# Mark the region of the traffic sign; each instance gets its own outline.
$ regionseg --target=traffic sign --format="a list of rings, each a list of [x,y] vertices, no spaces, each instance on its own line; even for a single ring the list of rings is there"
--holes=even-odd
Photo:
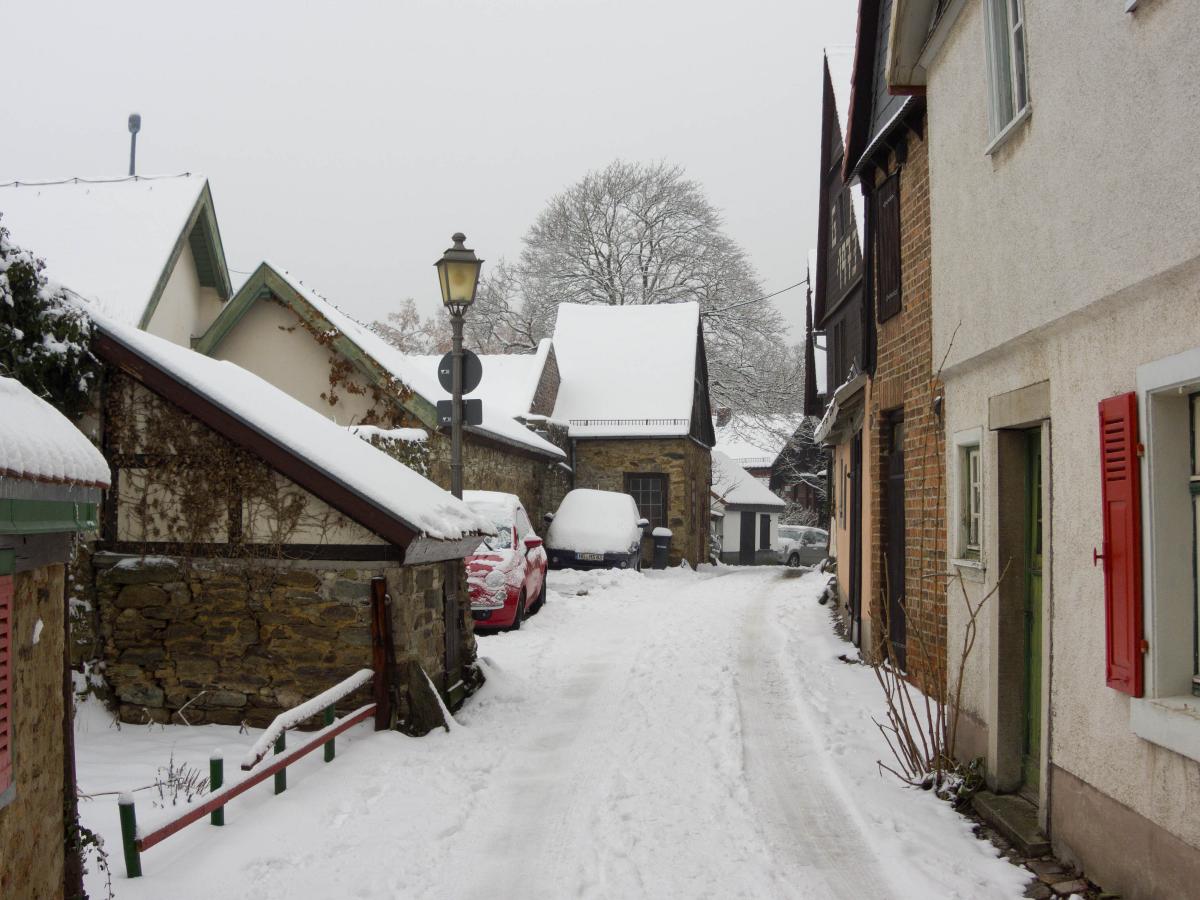
[[[469,350],[462,350],[463,367],[462,388],[462,394],[469,394],[479,386],[482,376],[482,364],[478,356]],[[438,365],[438,376],[441,386],[448,392],[453,392],[453,352],[444,354]]]
[[[480,425],[482,421],[482,401],[478,399],[464,399],[463,404],[463,422],[467,425]],[[437,408],[438,425],[447,427],[452,426],[452,400],[438,400]]]

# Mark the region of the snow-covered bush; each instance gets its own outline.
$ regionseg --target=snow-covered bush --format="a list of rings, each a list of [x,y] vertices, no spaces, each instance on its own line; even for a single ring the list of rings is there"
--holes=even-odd
[[[13,244],[6,229],[0,223],[0,373],[14,378],[73,419],[85,411],[99,372],[99,363],[90,351],[90,320],[68,297],[65,289],[50,282],[43,273],[44,263],[32,253]]]

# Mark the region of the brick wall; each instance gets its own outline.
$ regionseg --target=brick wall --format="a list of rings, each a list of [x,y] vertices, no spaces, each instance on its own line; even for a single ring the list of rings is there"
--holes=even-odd
[[[64,566],[60,564],[17,573],[14,579],[15,608],[11,636],[12,661],[13,767],[15,794],[11,802],[0,808],[0,898],[51,898],[62,897],[64,854],[63,729],[62,681],[63,669]],[[33,630],[39,618],[43,624],[37,644],[32,643]]]
[[[909,671],[916,683],[945,682],[946,637],[945,578],[945,518],[944,431],[941,419],[933,412],[934,399],[942,395],[941,383],[932,376],[938,362],[932,358],[930,224],[927,143],[909,132],[906,161],[898,166],[894,153],[890,158],[888,175],[900,168],[901,312],[877,326],[877,356],[869,421],[873,437],[875,479],[871,492],[873,526],[868,542],[876,585],[886,585],[888,478],[888,424],[891,411],[904,411],[905,516],[905,601]],[[880,587],[870,599],[876,621],[883,621],[884,606]],[[881,641],[887,629],[879,628],[878,637]],[[877,172],[877,183],[887,176]]]
[[[709,524],[709,494],[711,483],[711,458],[708,450],[689,438],[598,439],[577,441],[575,487],[625,492],[625,473],[667,475],[667,520],[673,532],[670,563],[676,566],[683,558],[693,565],[708,560]],[[650,543],[647,539],[642,559],[649,563],[651,556]]]
[[[448,562],[405,567],[293,562],[284,567],[253,560],[191,560],[120,558],[108,553],[94,556],[96,592],[105,672],[119,717],[125,722],[180,721],[175,713],[190,702],[184,714],[189,722],[265,726],[282,710],[308,699],[362,668],[371,668],[370,581],[377,574],[387,578],[402,699],[401,718],[408,716],[406,673],[415,662],[439,685],[445,665],[443,586]],[[475,661],[475,642],[465,591],[460,599],[464,669]],[[345,709],[369,701],[369,689],[344,702]]]

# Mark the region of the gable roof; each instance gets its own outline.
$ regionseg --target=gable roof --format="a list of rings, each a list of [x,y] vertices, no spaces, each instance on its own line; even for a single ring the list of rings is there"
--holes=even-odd
[[[785,501],[774,494],[758,479],[724,453],[714,449],[711,454],[712,462],[712,493],[727,509],[734,506],[775,509],[782,510],[787,506]]]
[[[219,361],[151,334],[96,316],[96,353],[111,364],[120,366],[152,390],[176,404],[226,438],[261,457],[295,483],[386,540],[406,548],[405,562],[458,557],[478,544],[473,535],[490,532],[492,528],[448,492],[289,395],[231,362]]]
[[[0,481],[14,479],[64,485],[105,488],[110,484],[109,468],[102,454],[64,415],[12,377],[0,377],[0,475]]]
[[[208,182],[203,176],[188,174],[170,176],[140,176],[112,179],[73,179],[51,182],[13,182],[0,185],[0,223],[11,230],[14,240],[32,249],[45,260],[48,274],[88,300],[112,320],[144,328],[148,324],[186,241],[191,247],[202,286],[213,287],[223,300],[232,294]]]
[[[450,398],[437,379],[436,358],[408,355],[397,349],[285,269],[263,261],[197,343],[196,350],[211,355],[256,301],[271,294],[307,322],[322,329],[335,329],[331,345],[354,362],[370,377],[380,380],[400,382],[416,394],[411,409],[430,429],[437,426],[436,401]],[[481,426],[466,426],[466,430],[536,454],[557,460],[566,459],[563,451],[515,421],[507,410],[484,403]]]
[[[668,304],[614,306],[560,303],[553,339],[561,380],[553,418],[568,422],[571,437],[639,437],[688,435],[691,429],[696,388],[700,333],[699,304],[692,301]]]
[[[785,416],[781,415],[763,419],[733,416],[726,425],[716,428],[717,443],[713,447],[714,452],[720,452],[742,467],[763,468],[772,466],[801,423],[803,415]]]
[[[486,406],[490,404],[516,415],[530,415],[534,403],[536,392],[553,349],[552,339],[544,338],[539,343],[535,352],[531,354],[480,354],[484,378],[474,393]]]

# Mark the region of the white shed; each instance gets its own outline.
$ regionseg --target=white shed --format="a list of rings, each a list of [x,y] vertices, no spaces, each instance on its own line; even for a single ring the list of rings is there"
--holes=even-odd
[[[721,560],[726,563],[747,565],[780,563],[776,549],[779,544],[779,519],[786,506],[785,501],[778,497],[745,469],[719,451],[713,450],[712,455],[712,484],[713,506],[724,511],[719,525],[721,537]]]

